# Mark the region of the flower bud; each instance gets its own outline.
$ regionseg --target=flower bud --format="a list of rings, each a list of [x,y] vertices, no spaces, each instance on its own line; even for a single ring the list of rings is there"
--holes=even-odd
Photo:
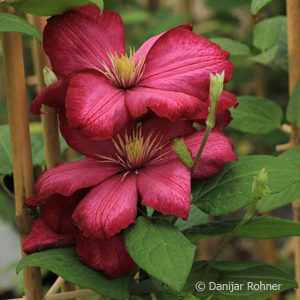
[[[55,74],[54,73],[49,67],[45,66],[43,70],[44,81],[47,86],[52,84],[58,81],[58,80]]]
[[[254,180],[252,186],[252,195],[256,198],[261,198],[266,197],[269,192],[270,194],[270,190],[267,186],[268,178],[268,173],[267,173],[265,168],[263,168],[258,174],[258,175],[254,177]]]
[[[215,122],[217,106],[218,102],[223,91],[224,81],[224,75],[225,75],[224,71],[220,74],[212,75],[214,74],[210,73],[210,103],[209,112],[208,116],[206,120],[206,125],[211,128],[215,127]]]

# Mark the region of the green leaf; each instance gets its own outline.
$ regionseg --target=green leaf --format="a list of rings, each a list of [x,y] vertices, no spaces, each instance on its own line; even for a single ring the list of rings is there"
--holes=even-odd
[[[189,168],[191,168],[193,163],[190,153],[185,143],[183,138],[176,138],[172,140],[173,145],[173,149],[176,154],[183,164]]]
[[[257,207],[260,212],[265,212],[281,206],[300,198],[300,170],[292,163],[287,160],[265,155],[255,155],[253,156],[246,156],[242,157],[237,161],[227,163],[219,174],[207,180],[194,181],[192,187],[192,200],[200,209],[208,214],[216,216],[228,214],[237,210],[249,204],[251,196],[253,177],[265,166],[268,173],[268,186],[272,192],[267,197],[259,201]]]
[[[240,131],[250,133],[256,133],[265,134],[270,132],[276,129],[280,128],[283,114],[281,107],[273,101],[259,97],[249,96],[238,97],[239,104],[237,108],[231,109],[231,113],[233,118],[232,122],[230,123],[230,127],[234,128]]]
[[[222,49],[226,50],[226,51],[230,52],[231,56],[248,56],[250,52],[250,50],[248,46],[247,45],[237,41],[231,40],[233,39],[219,37],[215,37],[210,39],[211,41],[220,45]]]
[[[6,5],[10,5],[14,7],[18,10],[22,10],[26,12],[34,15],[43,16],[50,16],[63,13],[64,12],[74,8],[84,6],[89,4],[93,4],[97,6],[102,12],[104,4],[102,0],[45,0],[11,0],[5,3]]]
[[[278,49],[278,45],[276,45],[271,48],[251,58],[254,62],[266,65],[270,63],[270,62],[276,58],[277,53]]]
[[[300,79],[295,86],[293,90],[292,94],[289,101],[286,113],[287,120],[290,122],[295,122],[297,126],[300,126]]]
[[[77,253],[73,247],[69,247],[67,248],[60,248],[43,251],[32,254],[21,259],[17,267],[17,273],[18,273],[25,268],[31,266],[37,266],[49,270],[62,277],[66,280],[72,283],[88,289],[90,289],[106,297],[118,299],[123,299],[128,298],[129,275],[113,280],[108,279],[101,273],[82,264],[79,260]]]
[[[256,48],[262,51],[264,51],[269,48],[273,46],[277,41],[280,33],[283,17],[280,16],[276,17],[270,18],[258,23],[255,27],[253,33],[253,43]]]
[[[0,12],[0,32],[17,32],[28,35],[34,37],[39,41],[42,42],[42,36],[38,29],[34,26],[29,23],[24,19],[20,17],[13,14],[2,12]]]
[[[0,174],[4,175],[12,173],[12,160],[11,153],[10,140],[9,129],[8,125],[1,125],[0,128]]]
[[[259,239],[268,239],[285,237],[294,236],[300,236],[300,223],[294,222],[292,221],[270,216],[262,216],[260,217],[254,217],[249,220],[238,232],[235,236],[243,237]],[[227,220],[217,221],[205,224],[198,225],[188,229],[183,232],[191,241],[196,241],[202,238],[206,238],[215,236],[226,235],[230,234],[231,232],[242,219],[229,219]]]
[[[279,158],[284,159],[286,159],[290,161],[290,162],[295,164],[299,166],[300,164],[300,145],[282,153],[279,157]]]
[[[192,206],[190,209],[188,220],[183,220],[180,218],[177,220],[175,224],[180,231],[182,231],[197,225],[203,224],[208,222],[209,220],[209,216],[197,208],[196,206]]]
[[[282,17],[282,21],[281,30],[278,39],[277,44],[278,48],[275,59],[275,65],[287,72],[289,71],[288,60],[288,56],[287,37],[287,22],[286,17]]]
[[[297,287],[297,283],[293,277],[288,273],[274,266],[262,263],[254,262],[215,262],[212,268],[204,280],[205,288],[203,292],[198,292],[197,295],[201,299],[205,299],[213,293],[213,299],[216,300],[238,299],[249,300],[254,300],[266,299],[283,291],[292,288]],[[196,262],[194,265],[183,292],[190,294],[195,292],[195,285],[200,279],[208,262]],[[277,289],[267,289],[259,288],[255,290],[250,288],[255,284],[263,284],[276,285]],[[229,283],[242,284],[241,289],[240,290],[230,291]],[[218,283],[227,284],[228,287],[220,290],[216,290],[213,283]]]
[[[272,1],[273,0],[252,0],[251,6],[250,10],[252,15],[256,15],[262,8]]]
[[[160,221],[154,224],[142,217],[138,217],[136,225],[125,231],[125,244],[128,251],[131,256],[136,263],[149,274],[164,282],[177,291],[180,291],[184,285],[192,266],[196,247],[187,240],[182,233],[181,234],[174,225],[164,221]]]

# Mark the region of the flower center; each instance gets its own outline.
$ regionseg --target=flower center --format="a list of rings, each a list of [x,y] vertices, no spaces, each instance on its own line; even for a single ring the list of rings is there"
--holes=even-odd
[[[117,53],[113,54],[111,53],[107,53],[111,63],[111,67],[108,67],[106,63],[102,60],[101,65],[104,67],[105,71],[97,69],[102,73],[115,85],[120,88],[127,89],[132,87],[136,85],[136,84],[141,78],[143,74],[145,66],[144,63],[146,58],[141,54],[136,62],[135,52],[131,47],[129,57],[126,53],[119,56]]]
[[[115,156],[111,157],[104,156],[100,155],[101,161],[116,164],[121,166],[126,170],[134,171],[137,173],[140,168],[146,165],[152,164],[161,160],[165,158],[165,155],[169,152],[157,153],[167,144],[161,144],[162,136],[158,134],[154,134],[154,130],[150,132],[148,136],[144,137],[142,134],[142,127],[140,126],[132,130],[132,135],[128,135],[126,130],[123,139],[118,133],[116,139],[111,139],[114,145],[116,150]]]

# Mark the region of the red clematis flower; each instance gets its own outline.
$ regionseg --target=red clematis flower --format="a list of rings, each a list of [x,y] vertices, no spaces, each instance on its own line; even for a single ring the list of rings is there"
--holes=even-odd
[[[193,157],[195,157],[204,135],[204,131],[197,131],[192,125],[191,121],[183,121],[172,122],[162,118],[153,118],[144,122],[129,126],[111,140],[97,141],[82,137],[78,131],[69,127],[66,120],[62,117],[61,125],[67,141],[73,148],[89,157],[73,162],[63,163],[52,169],[45,172],[38,180],[35,186],[35,191],[38,201],[42,203],[54,194],[58,194],[68,197],[78,190],[85,188],[92,187],[76,207],[72,217],[80,230],[88,238],[105,239],[115,235],[135,221],[137,213],[138,200],[140,195],[142,204],[168,215],[176,215],[184,219],[188,217],[190,206],[191,180],[191,172],[178,158],[172,148],[172,140],[176,137],[184,137],[185,142]],[[227,161],[235,161],[236,157],[232,149],[232,142],[218,129],[214,129],[210,135],[198,165],[194,173],[194,177],[199,179],[211,177],[219,172]]]
[[[135,268],[135,264],[129,255],[125,247],[123,235],[119,233],[107,240],[95,239],[91,239],[84,236],[77,228],[71,218],[74,209],[87,190],[81,190],[68,197],[66,197],[56,194],[46,199],[42,202],[37,200],[35,196],[28,199],[24,202],[30,207],[40,206],[42,216],[32,222],[32,230],[24,242],[23,249],[25,253],[30,254],[45,248],[69,246],[76,244],[76,250],[81,261],[85,264],[95,269],[103,272],[106,277],[111,278],[118,278],[130,272]]]
[[[31,106],[31,112],[35,114],[41,113],[41,105],[45,104],[65,111],[68,122],[71,127],[80,130],[81,134],[88,137],[101,140],[110,138],[123,129],[130,119],[140,117],[150,110],[158,116],[167,118],[173,121],[180,119],[206,118],[209,104],[209,74],[225,72],[225,83],[232,77],[233,65],[228,59],[229,53],[223,50],[219,46],[200,35],[192,32],[192,26],[178,26],[151,38],[145,42],[137,52],[131,50],[129,55],[125,54],[125,41],[123,23],[119,14],[105,10],[101,15],[98,8],[92,5],[88,5],[53,17],[49,19],[44,32],[44,48],[50,59],[54,72],[58,77],[59,81],[43,89]],[[228,92],[224,92],[220,100],[218,113],[226,120],[220,123],[225,126],[230,120],[228,109],[237,103],[234,95]]]

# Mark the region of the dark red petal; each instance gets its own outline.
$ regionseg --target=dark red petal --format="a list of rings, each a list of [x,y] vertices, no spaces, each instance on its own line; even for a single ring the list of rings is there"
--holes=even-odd
[[[120,277],[129,273],[133,271],[135,267],[135,264],[128,253],[125,247],[124,239],[122,234],[119,234],[112,237],[108,240],[95,239],[91,239],[87,238],[82,235],[78,235],[76,239],[76,250],[82,262],[90,267],[103,272],[105,276],[112,279]]]
[[[94,158],[99,160],[99,155],[109,156],[113,156],[116,150],[111,140],[102,140],[104,141],[93,140],[82,135],[78,129],[71,128],[66,119],[65,114],[63,111],[59,114],[60,120],[60,128],[62,135],[65,139],[68,145],[76,151],[86,156]]]
[[[190,170],[181,163],[179,160],[174,160],[162,165],[156,166],[149,166],[144,168],[139,172],[137,181],[138,191],[142,198],[142,204],[151,207],[156,210],[168,215],[176,215],[184,219],[188,218],[190,206],[191,180]]]
[[[110,62],[107,53],[123,53],[125,50],[125,41],[123,23],[121,17],[117,13],[105,10],[101,14],[99,9],[93,5],[89,5],[84,7],[78,8],[67,12],[61,15],[57,15],[49,19],[44,31],[44,35],[43,42],[45,51],[50,59],[54,72],[61,78],[73,72],[87,68],[96,67],[101,68],[100,61],[104,61],[110,65]]]
[[[146,87],[184,93],[189,95],[193,95],[203,101],[207,99],[209,91],[210,77],[210,73],[221,73],[224,69],[225,73],[225,82],[231,78],[233,70],[233,65],[228,59],[229,53],[221,49],[220,46],[208,40],[202,36],[181,28],[178,28],[168,31],[157,40],[152,47],[147,56],[145,62],[145,71],[139,85]]]
[[[238,160],[233,150],[233,145],[230,139],[223,134],[220,130],[213,129],[209,136],[202,153],[198,164],[193,175],[193,178],[202,179],[211,177],[219,173],[226,163],[226,162],[231,161]],[[204,131],[199,131],[195,133],[184,139],[187,146],[190,151],[191,151],[193,159],[195,158],[204,136]]]
[[[170,91],[162,89],[157,89],[142,87],[137,87],[126,91],[125,102],[129,112],[132,117],[137,118],[148,112],[149,108],[157,115],[161,117],[165,117],[173,121],[177,120],[181,118],[191,118],[197,111],[201,111],[208,107],[206,103],[201,101],[197,98],[193,96],[183,93]]]
[[[90,158],[85,158],[80,160],[72,162],[67,162],[60,164],[56,167],[46,171],[38,179],[34,188],[35,192],[39,199],[40,203],[45,199],[54,194],[60,194],[66,196],[71,196],[74,192],[83,188],[95,186],[120,171],[121,167],[106,164]]]
[[[87,72],[81,73],[75,76],[70,80],[70,84],[67,92],[66,103],[66,114],[68,122],[70,126],[79,129],[82,135],[95,139],[106,139],[110,138],[124,128],[129,119],[129,115],[125,105],[125,95],[124,91],[113,86],[107,78],[99,72],[95,71],[96,72]]]
[[[54,195],[50,197],[44,202],[40,206],[42,213],[42,217],[45,222],[48,226],[51,229],[57,233],[62,234],[70,234],[75,233],[76,228],[73,224],[71,217],[76,206],[81,199],[73,195],[70,197],[66,197],[59,195]]]
[[[162,137],[161,144],[164,144],[168,142],[172,142],[173,138],[181,137],[189,135],[194,132],[195,132],[195,128],[193,126],[193,121],[184,120],[180,120],[175,122],[170,121],[165,118],[154,117],[142,123],[142,133],[145,139],[146,139],[149,134],[154,130],[154,135],[158,134],[160,139]]]
[[[121,231],[121,229],[127,228],[131,223],[135,223],[135,220],[137,212],[137,203],[138,199],[136,181],[136,175],[132,174],[125,175],[121,174],[110,178],[98,186],[92,189],[76,208],[73,215],[73,219],[83,233],[87,236],[94,238],[104,239],[112,236]]]
[[[63,234],[59,234],[50,229],[43,219],[42,217],[41,217],[32,222],[32,229],[30,233],[24,242],[23,246],[23,250],[26,254],[30,254],[34,252],[38,251],[44,248],[52,247],[67,246],[73,245],[75,241],[73,235],[68,234],[64,235]]]
[[[71,76],[69,76],[52,84],[42,89],[32,103],[30,107],[30,112],[33,114],[41,114],[42,104],[48,105],[48,106],[61,109],[62,108],[64,108],[65,102],[65,98],[67,89]]]

